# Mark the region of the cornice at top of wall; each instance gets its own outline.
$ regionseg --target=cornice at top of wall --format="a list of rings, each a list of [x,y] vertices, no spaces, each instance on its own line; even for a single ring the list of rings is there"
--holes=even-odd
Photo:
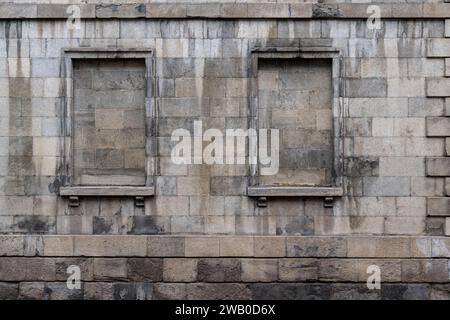
[[[188,2],[163,2],[156,0],[144,0],[120,1],[69,0],[70,4],[59,4],[57,0],[15,0],[7,2],[0,0],[0,19],[60,19],[67,18],[75,12],[79,12],[82,19],[135,18],[157,19],[161,18],[174,19],[192,18],[213,19],[346,19],[365,19],[371,16],[375,11],[370,6],[378,6],[380,14],[382,19],[395,18],[407,19],[412,18],[450,18],[450,0],[443,0],[439,3],[431,2],[426,0],[422,3],[379,2],[361,3],[336,3],[336,0],[326,1],[327,3],[300,2],[292,0],[278,0],[278,3],[271,2],[263,3],[254,0],[234,2],[229,0],[215,1],[201,1],[195,0]]]

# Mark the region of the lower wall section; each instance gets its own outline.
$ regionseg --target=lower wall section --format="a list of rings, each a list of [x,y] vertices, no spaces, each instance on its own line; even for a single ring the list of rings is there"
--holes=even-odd
[[[381,299],[388,300],[400,299],[404,300],[423,299],[450,299],[450,284],[383,284],[380,290],[368,290],[365,283],[256,283],[252,284],[234,283],[166,283],[135,282],[131,283],[121,282],[83,282],[81,290],[69,290],[64,282],[23,282],[21,283],[0,283],[0,299],[11,299],[66,300],[70,299],[75,300],[85,299],[90,300],[165,300],[169,299],[210,300],[226,300],[230,299],[239,300],[322,300],[377,300]]]
[[[246,237],[152,236],[41,236],[37,235],[19,236],[0,236],[0,299],[442,299],[450,299],[450,239],[441,237],[277,237],[253,236]],[[373,273],[373,265],[379,270],[381,289],[368,289],[367,280]],[[67,279],[80,279],[80,289],[69,289]]]

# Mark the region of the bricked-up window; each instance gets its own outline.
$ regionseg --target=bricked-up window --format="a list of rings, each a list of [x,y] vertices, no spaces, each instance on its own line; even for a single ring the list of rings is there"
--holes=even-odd
[[[328,198],[342,195],[343,131],[343,112],[341,62],[339,51],[332,48],[312,43],[309,47],[282,47],[256,48],[252,53],[252,65],[250,69],[251,86],[250,109],[250,127],[260,131],[264,129],[279,129],[279,171],[274,175],[262,175],[261,164],[250,166],[251,176],[248,189],[248,195],[261,197],[270,196],[322,196]]]
[[[155,136],[157,128],[154,89],[154,57],[152,49],[120,48],[65,48],[64,53],[65,90],[64,110],[65,114],[63,127],[65,132],[63,164],[59,169],[62,185],[59,191],[60,195],[69,197],[70,205],[78,206],[78,196],[135,196],[135,205],[143,206],[144,197],[154,195],[154,179],[157,169],[155,158],[157,147]]]
[[[88,59],[84,60],[74,59],[73,64],[73,74],[74,96],[73,119],[74,130],[73,151],[74,185],[145,185],[145,93],[146,84],[144,59]]]
[[[259,62],[258,75],[258,128],[278,129],[280,137],[280,161],[278,174],[260,176],[260,183],[266,185],[278,185],[331,186],[333,165],[332,116],[332,62],[328,59],[264,59]]]

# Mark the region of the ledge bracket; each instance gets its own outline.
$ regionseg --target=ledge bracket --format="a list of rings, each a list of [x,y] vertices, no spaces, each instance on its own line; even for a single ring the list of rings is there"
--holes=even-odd
[[[334,204],[334,198],[332,197],[325,197],[324,200],[324,207],[327,208],[333,208]]]
[[[267,197],[258,197],[257,200],[257,206],[260,207],[265,207],[263,208],[267,207]]]
[[[134,202],[136,207],[144,207],[145,205],[145,197],[141,196],[137,196],[136,198],[135,196],[135,200]]]
[[[69,199],[69,206],[72,207],[79,207],[80,202],[79,201],[79,197],[77,196],[70,196]]]

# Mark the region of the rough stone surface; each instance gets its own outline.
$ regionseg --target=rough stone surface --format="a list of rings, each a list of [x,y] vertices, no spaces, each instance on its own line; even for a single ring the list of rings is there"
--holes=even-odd
[[[0,6],[0,299],[436,299],[449,298],[450,136],[450,26],[450,1],[328,1],[275,1],[265,4],[252,1],[202,3],[182,2],[158,3],[141,0],[119,4],[111,0],[80,3],[76,0],[59,3],[27,3],[17,0]],[[187,163],[175,164],[171,155],[178,142],[171,135],[179,128],[193,136],[186,150],[210,147],[210,141],[194,143],[200,136],[198,121],[202,120],[202,132],[256,129],[279,129],[279,166],[274,175],[263,175],[268,163],[235,163],[249,155],[248,143],[245,151],[215,152],[215,164],[193,157]],[[272,190],[312,191],[323,196],[269,196],[265,199],[248,196],[248,186],[265,186]],[[100,195],[70,198],[58,195],[63,186],[96,186]],[[382,290],[367,290],[367,267],[374,263],[382,269]],[[83,288],[69,291],[66,284],[68,266],[80,266]],[[155,194],[142,199],[123,194],[110,194],[111,186],[125,187],[133,194],[137,186],[145,186]],[[368,5],[379,5],[382,17],[380,29],[368,29]],[[80,28],[71,28],[68,10],[73,3],[81,10]],[[273,143],[259,137],[260,152],[275,156]],[[339,187],[331,202],[318,187]]]

